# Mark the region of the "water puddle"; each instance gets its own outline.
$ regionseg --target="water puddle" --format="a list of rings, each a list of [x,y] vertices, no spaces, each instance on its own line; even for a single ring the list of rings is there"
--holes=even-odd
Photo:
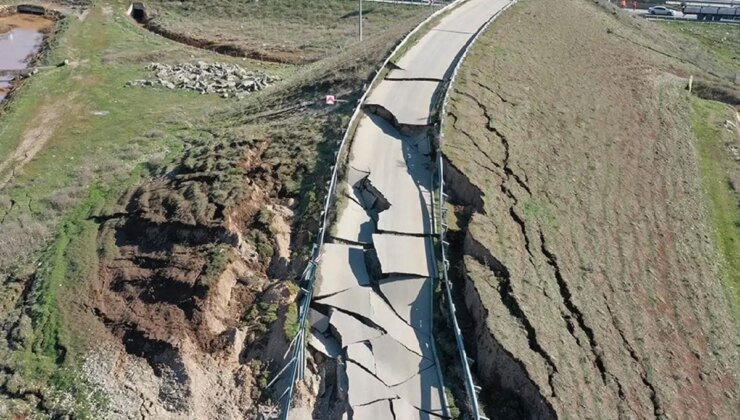
[[[54,24],[53,20],[40,16],[28,14],[12,14],[7,16],[0,16],[0,102],[4,99],[12,88],[13,79],[23,70],[28,68],[31,59],[39,50],[43,44],[45,35],[51,29]]]

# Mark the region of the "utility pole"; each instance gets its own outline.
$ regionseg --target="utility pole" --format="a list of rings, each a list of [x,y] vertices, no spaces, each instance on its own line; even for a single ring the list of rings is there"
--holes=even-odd
[[[359,40],[362,41],[363,39],[363,32],[362,25],[363,27],[362,16],[362,0],[359,0]]]

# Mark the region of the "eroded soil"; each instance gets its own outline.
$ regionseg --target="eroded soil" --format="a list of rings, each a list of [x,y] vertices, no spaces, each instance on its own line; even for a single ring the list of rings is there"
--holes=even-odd
[[[717,68],[714,62],[685,46],[677,47],[654,28],[581,0],[556,1],[522,2],[500,18],[473,49],[456,84],[449,113],[444,148],[449,168],[449,188],[463,231],[456,235],[456,245],[465,250],[455,269],[464,284],[464,298],[472,319],[468,343],[476,358],[475,368],[484,384],[483,397],[491,413],[504,418],[733,418],[737,399],[737,330],[720,280],[692,134],[690,97],[684,89],[686,73]],[[701,58],[698,66],[679,57]]]

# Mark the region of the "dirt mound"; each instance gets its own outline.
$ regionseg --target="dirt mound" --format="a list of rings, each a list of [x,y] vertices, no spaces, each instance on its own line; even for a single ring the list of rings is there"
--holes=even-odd
[[[691,131],[691,99],[682,75],[711,73],[714,81],[723,77],[725,69],[699,50],[674,40],[660,29],[588,1],[573,0],[522,2],[505,13],[481,39],[467,59],[453,95],[443,151],[459,173],[451,172],[450,185],[468,185],[464,191],[480,191],[483,205],[460,194],[456,203],[474,215],[459,211],[461,227],[455,246],[466,251],[454,270],[465,286],[464,297],[473,322],[467,335],[484,388],[482,396],[494,418],[732,418],[736,402],[737,331],[721,285]]]

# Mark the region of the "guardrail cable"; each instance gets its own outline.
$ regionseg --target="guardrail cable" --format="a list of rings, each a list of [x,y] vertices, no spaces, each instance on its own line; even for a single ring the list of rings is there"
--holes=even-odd
[[[470,365],[473,361],[467,356],[462,335],[457,319],[455,305],[453,301],[452,288],[448,273],[450,266],[447,256],[449,244],[446,240],[447,229],[446,218],[446,201],[447,195],[444,191],[444,164],[442,154],[442,149],[444,138],[444,131],[451,90],[454,83],[457,78],[462,65],[474,44],[496,18],[518,0],[513,0],[490,18],[475,34],[465,47],[453,70],[451,77],[448,79],[444,97],[439,115],[438,149],[436,151],[436,171],[438,175],[439,200],[437,217],[440,222],[439,240],[442,265],[442,282],[444,286],[445,299],[452,324],[452,329],[456,340],[460,361],[463,371],[468,399],[468,403],[473,419],[487,420],[487,418],[481,415],[478,400],[478,394],[481,388],[475,384]]]

